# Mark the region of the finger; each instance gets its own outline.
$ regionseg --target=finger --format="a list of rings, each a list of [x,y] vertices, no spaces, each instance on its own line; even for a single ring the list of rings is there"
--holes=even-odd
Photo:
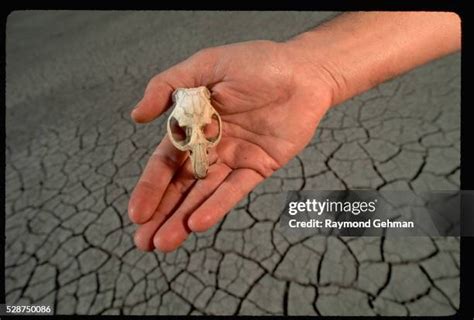
[[[212,195],[199,207],[191,215],[188,220],[188,225],[191,230],[197,232],[202,232],[207,230],[219,221],[247,194],[259,183],[263,180],[263,176],[251,169],[239,169],[232,172]]]
[[[172,179],[151,219],[139,227],[135,233],[134,241],[139,250],[148,251],[154,250],[153,237],[158,229],[169,217],[171,212],[172,212],[176,209],[187,194],[190,188],[195,184],[196,180],[192,171],[192,163],[189,156],[185,162]],[[209,154],[209,161],[211,165],[217,161],[217,153],[213,149]]]
[[[174,147],[170,141],[168,136],[166,135],[156,149],[150,158],[136,186],[131,195],[128,207],[129,218],[135,223],[141,224],[149,220],[156,209],[173,176],[178,169],[184,162],[188,153],[180,151]]]
[[[150,121],[154,119],[159,115],[165,111],[171,104],[171,95],[175,88],[165,81],[158,78],[154,77],[148,84],[143,97],[137,104],[132,111],[131,116],[134,121],[138,123],[145,123]]]
[[[141,123],[145,123],[151,121],[159,116],[171,106],[171,96],[174,90],[178,88],[187,88],[207,85],[212,82],[216,81],[214,77],[214,67],[215,56],[212,49],[203,50],[152,78],[148,84],[142,99],[133,110],[131,115],[134,121]]]
[[[190,158],[188,158],[185,163],[180,169],[172,180],[165,192],[162,199],[150,220],[139,226],[135,233],[134,240],[136,246],[141,250],[146,251],[150,251],[154,249],[153,240],[154,235],[158,229],[168,218],[170,214],[179,204],[188,191],[196,181],[192,172],[192,166]]]
[[[143,224],[138,226],[137,230],[135,232],[134,238],[134,242],[137,248],[142,251],[151,251],[155,249],[152,239],[153,236],[163,221],[153,219]]]
[[[159,250],[163,252],[169,252],[175,250],[186,239],[190,232],[186,221],[188,216],[215,191],[231,172],[230,168],[222,163],[217,163],[209,168],[209,171],[206,179],[197,181],[186,196],[184,201],[163,225],[157,231],[153,239],[154,246]]]
[[[185,197],[192,185],[197,181],[193,172],[191,159],[188,157],[184,164],[175,175],[165,192],[152,218],[153,219],[167,220],[166,219],[162,219],[158,216],[163,216],[167,217],[179,204],[183,197]],[[217,153],[213,150],[209,152],[208,158],[211,169],[217,160]]]

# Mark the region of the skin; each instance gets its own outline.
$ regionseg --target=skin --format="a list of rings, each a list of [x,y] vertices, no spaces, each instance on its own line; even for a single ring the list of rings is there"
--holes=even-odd
[[[211,93],[211,102],[223,119],[222,141],[209,152],[210,166],[208,176],[201,180],[194,179],[187,153],[177,150],[165,136],[149,160],[130,198],[128,211],[131,220],[139,225],[135,235],[135,242],[138,248],[145,251],[157,250],[165,252],[173,251],[181,245],[191,232],[203,232],[217,223],[244,197],[262,181],[288,162],[308,144],[324,114],[332,107],[391,78],[432,60],[460,49],[460,19],[454,13],[362,12],[343,14],[326,23],[285,42],[261,41],[250,41],[201,50],[186,60],[159,74],[150,81],[143,97],[131,114],[134,121],[144,123],[154,120],[171,106],[171,93],[177,88],[207,86]]]

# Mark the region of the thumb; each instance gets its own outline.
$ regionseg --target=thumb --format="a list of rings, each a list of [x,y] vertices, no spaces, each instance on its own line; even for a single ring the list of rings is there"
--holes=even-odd
[[[174,90],[178,88],[188,88],[201,86],[205,86],[216,81],[214,72],[213,72],[216,61],[215,49],[205,49],[200,51],[183,61],[155,76],[150,80],[147,86],[143,97],[138,103],[132,112],[131,116],[135,122],[140,123],[150,122],[158,117],[168,109],[171,105],[171,96]]]

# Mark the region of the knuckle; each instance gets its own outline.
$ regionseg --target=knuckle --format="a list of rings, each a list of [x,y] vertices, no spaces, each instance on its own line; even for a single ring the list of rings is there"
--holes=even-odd
[[[245,193],[242,191],[245,191],[241,188],[240,184],[227,182],[227,189],[230,195],[239,195]],[[220,203],[219,204],[222,208],[222,204]]]
[[[161,73],[152,77],[149,81],[146,87],[145,92],[146,93],[154,89],[154,87],[158,84],[162,82],[163,77]]]
[[[212,47],[208,48],[205,48],[198,51],[194,54],[192,56],[193,59],[196,59],[201,61],[205,61],[214,57],[216,52],[216,49]]]
[[[153,193],[154,192],[157,190],[157,186],[152,182],[148,180],[144,179],[141,179],[139,182],[140,185],[142,189],[148,190],[148,191]]]
[[[193,191],[195,192],[198,198],[204,199],[208,196],[208,192],[207,192],[200,186],[196,186]]]

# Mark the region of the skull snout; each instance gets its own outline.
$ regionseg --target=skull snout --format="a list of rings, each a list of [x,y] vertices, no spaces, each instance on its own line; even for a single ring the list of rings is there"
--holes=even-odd
[[[197,144],[192,146],[190,152],[191,163],[192,163],[194,174],[196,178],[201,179],[205,178],[207,176],[208,168],[208,161],[207,146],[203,144]]]

